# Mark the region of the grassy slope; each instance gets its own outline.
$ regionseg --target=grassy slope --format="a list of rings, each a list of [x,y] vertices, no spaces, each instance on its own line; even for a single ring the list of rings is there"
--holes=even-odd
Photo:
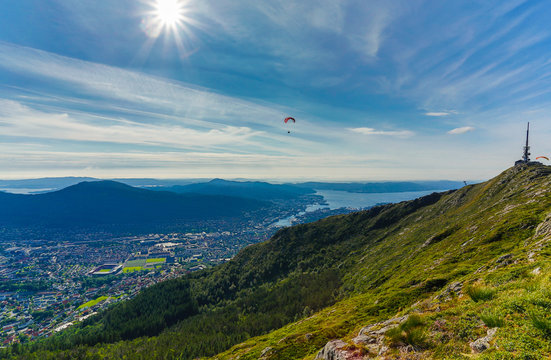
[[[546,220],[551,210],[551,168],[542,166],[510,169],[488,182],[463,188],[456,191],[348,215],[331,217],[315,223],[284,229],[267,242],[246,248],[231,262],[190,277],[192,292],[201,306],[203,315],[185,320],[157,336],[80,349],[89,357],[126,358],[180,358],[179,351],[188,341],[204,341],[204,337],[189,331],[206,318],[216,318],[216,311],[232,306],[237,308],[237,322],[244,323],[261,315],[277,314],[269,307],[264,313],[252,312],[245,307],[250,299],[258,299],[259,291],[272,299],[284,297],[292,279],[322,279],[315,274],[327,274],[329,279],[339,276],[332,284],[338,302],[311,315],[304,309],[302,319],[263,335],[250,338],[243,333],[230,341],[234,344],[246,340],[215,357],[221,359],[257,359],[266,347],[273,348],[263,356],[267,359],[312,359],[328,340],[339,338],[349,341],[366,325],[404,313],[419,312],[422,318],[423,344],[413,344],[424,358],[463,358],[470,350],[468,343],[486,333],[484,321],[500,323],[494,344],[499,347],[484,353],[481,357],[508,358],[510,354],[527,358],[544,358],[550,350],[551,322],[545,313],[551,308],[551,293],[545,289],[550,282],[547,241],[551,234],[551,220]],[[489,290],[493,299],[475,302],[467,295],[454,296],[445,301],[434,298],[453,281],[463,281],[465,290],[472,283],[475,289]],[[503,266],[496,262],[504,254],[511,254],[513,263]],[[398,353],[400,349],[391,347],[389,353]],[[518,329],[525,330],[528,335],[519,335]],[[214,297],[221,300],[209,305]],[[531,273],[539,267],[540,275]]]
[[[329,339],[341,338],[350,343],[362,327],[399,314],[416,312],[421,314],[426,341],[418,350],[423,358],[466,358],[471,356],[470,342],[486,334],[486,320],[492,326],[497,322],[500,326],[491,349],[476,357],[486,359],[526,358],[530,359],[551,358],[551,319],[547,314],[551,308],[551,264],[547,257],[551,252],[547,242],[551,239],[551,168],[542,166],[531,166],[524,169],[509,169],[489,182],[467,187],[444,196],[437,204],[420,209],[388,227],[373,241],[369,241],[374,235],[368,232],[363,241],[367,244],[352,271],[348,271],[344,286],[352,289],[352,296],[310,317],[263,336],[253,338],[217,356],[216,359],[258,359],[263,349],[271,347],[265,358],[274,359],[313,358]],[[476,289],[489,289],[493,295],[491,299],[474,302],[469,295],[454,296],[445,301],[436,299],[432,290],[452,281],[462,281],[465,290],[469,285]],[[496,261],[504,254],[511,254],[513,263],[505,266]],[[352,222],[363,214],[349,215],[346,220]],[[388,353],[398,355],[399,351],[391,348]]]

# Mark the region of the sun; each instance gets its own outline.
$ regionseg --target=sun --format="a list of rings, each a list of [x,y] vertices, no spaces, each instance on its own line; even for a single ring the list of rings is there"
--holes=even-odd
[[[154,8],[153,13],[155,18],[159,24],[166,28],[175,29],[182,25],[182,21],[184,20],[185,16],[185,3],[181,0],[156,0],[153,6]]]
[[[137,55],[137,59],[144,59],[148,57],[158,39],[162,38],[165,49],[175,46],[181,58],[186,58],[195,52],[190,49],[196,39],[193,30],[202,28],[202,24],[198,20],[194,18],[197,10],[194,6],[194,0],[139,0],[144,4],[147,9],[142,14],[142,19],[140,27],[147,39]]]

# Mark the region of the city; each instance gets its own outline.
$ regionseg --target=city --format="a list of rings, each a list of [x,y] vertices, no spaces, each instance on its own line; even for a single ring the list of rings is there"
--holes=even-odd
[[[26,242],[20,245],[4,244],[0,258],[0,341],[5,345],[15,342],[23,342],[43,336],[48,336],[90,316],[111,304],[131,298],[143,288],[164,280],[180,276],[188,272],[206,268],[229,259],[242,247],[266,239],[268,233],[249,232],[235,233],[225,232],[173,234],[155,234],[109,239],[103,242],[55,243]],[[120,264],[118,271],[113,273],[95,269],[104,264]]]
[[[283,207],[240,222],[212,222],[198,227],[207,231],[162,233],[103,238],[99,241],[101,233],[89,234],[89,239],[81,238],[77,241],[66,240],[62,233],[59,240],[48,239],[8,241],[0,244],[0,347],[15,343],[24,343],[37,338],[49,336],[89,317],[115,303],[132,298],[142,289],[158,282],[181,276],[187,273],[204,269],[229,260],[243,247],[266,240],[282,226],[276,220],[283,218],[290,224],[310,222],[331,215],[347,213],[353,210],[344,208],[333,210],[325,208],[303,213],[305,203],[314,200],[309,198],[292,206]]]

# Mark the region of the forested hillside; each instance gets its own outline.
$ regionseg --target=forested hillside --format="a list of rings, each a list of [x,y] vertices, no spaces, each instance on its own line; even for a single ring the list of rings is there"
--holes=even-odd
[[[150,358],[187,359],[210,356],[222,359],[314,359],[319,352],[319,358],[332,359],[381,357],[396,358],[509,358],[541,359],[551,352],[550,284],[549,241],[551,237],[551,167],[534,164],[509,169],[490,181],[397,204],[381,206],[353,214],[331,217],[314,223],[283,229],[267,242],[247,247],[228,263],[150,288],[129,302],[117,304],[105,312],[53,337],[25,347],[19,346],[3,351],[5,357],[36,358]]]

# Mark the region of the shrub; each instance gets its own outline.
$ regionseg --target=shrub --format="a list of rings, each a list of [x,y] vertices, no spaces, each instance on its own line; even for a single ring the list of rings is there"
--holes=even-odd
[[[466,288],[466,290],[467,295],[475,302],[491,300],[495,295],[497,291],[493,288],[485,286],[479,285],[472,285]]]
[[[532,323],[534,327],[542,332],[547,337],[551,337],[551,321],[542,314],[537,312],[531,312],[529,315]]]
[[[428,346],[426,333],[424,327],[424,320],[418,315],[414,314],[409,316],[407,320],[398,326],[387,331],[385,335],[389,338],[391,346],[410,345],[417,349],[422,349]]]
[[[496,327],[502,327],[505,325],[505,321],[499,312],[493,311],[488,310],[484,312],[480,316],[485,325],[491,328]]]

